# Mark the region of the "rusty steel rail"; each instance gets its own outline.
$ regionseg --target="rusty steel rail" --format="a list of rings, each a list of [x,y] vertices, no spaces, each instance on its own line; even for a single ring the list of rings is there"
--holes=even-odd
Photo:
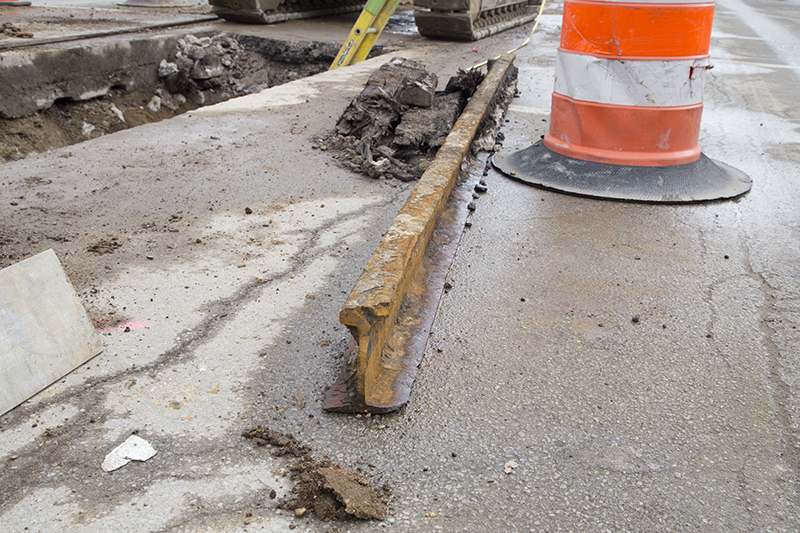
[[[484,118],[513,63],[514,55],[504,55],[492,63],[488,73],[459,118],[432,162],[419,181],[376,249],[340,312],[340,321],[349,328],[356,342],[339,385],[334,385],[326,394],[324,405],[327,410],[359,412],[386,412],[397,409],[407,402],[413,376],[403,375],[405,353],[402,345],[409,335],[408,330],[399,333],[393,330],[414,328],[406,322],[398,327],[398,316],[403,306],[409,307],[409,292],[431,236],[457,181],[461,165],[466,156]]]

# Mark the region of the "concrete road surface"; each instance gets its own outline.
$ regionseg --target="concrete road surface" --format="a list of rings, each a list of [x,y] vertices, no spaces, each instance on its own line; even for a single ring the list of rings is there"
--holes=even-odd
[[[336,315],[360,271],[410,189],[409,185],[352,175],[314,145],[383,59],[292,83],[161,123],[145,126],[0,166],[0,222],[36,236],[28,251],[55,248],[92,315],[131,329],[106,328],[104,353],[0,419],[0,517],[8,531],[471,531],[797,531],[800,527],[800,334],[800,137],[797,92],[800,70],[800,1],[731,0],[717,5],[701,138],[704,153],[750,174],[754,189],[739,200],[685,206],[628,204],[578,198],[528,187],[491,171],[461,244],[409,404],[398,414],[367,417],[324,414],[320,395],[337,374],[347,336]],[[271,490],[280,498],[292,487],[285,474],[288,462],[240,437],[240,431],[257,424],[292,433],[315,451],[392,487],[389,517],[383,523],[326,523],[276,510]],[[518,53],[520,97],[512,103],[504,129],[506,151],[526,147],[546,132],[562,4],[550,3],[531,45]],[[401,54],[447,74],[519,44],[527,30],[518,29],[475,44],[406,39]],[[108,474],[99,468],[105,455],[134,432],[154,445],[157,456]],[[101,257],[85,252],[89,244],[116,236],[122,247]],[[43,234],[68,234],[69,242],[45,240]]]

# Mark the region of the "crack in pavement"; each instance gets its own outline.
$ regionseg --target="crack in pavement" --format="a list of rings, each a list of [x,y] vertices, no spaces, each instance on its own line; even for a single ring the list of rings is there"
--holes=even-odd
[[[795,429],[797,425],[793,415],[788,408],[792,398],[792,389],[782,376],[782,371],[784,367],[781,362],[784,355],[774,338],[776,332],[768,319],[770,313],[781,314],[776,305],[780,300],[773,295],[774,288],[763,274],[757,271],[754,267],[750,249],[746,243],[746,239],[741,239],[744,264],[750,277],[754,280],[766,303],[760,309],[760,316],[758,322],[767,356],[768,372],[767,378],[773,389],[775,395],[773,399],[776,417],[779,422],[784,441],[784,458],[793,472],[796,480],[800,478],[800,436]],[[795,483],[794,491],[796,503],[800,503],[800,491]]]

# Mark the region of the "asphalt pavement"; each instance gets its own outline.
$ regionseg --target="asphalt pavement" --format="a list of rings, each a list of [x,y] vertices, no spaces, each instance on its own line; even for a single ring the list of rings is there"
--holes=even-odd
[[[322,391],[336,378],[347,337],[337,312],[412,185],[357,176],[336,164],[315,140],[329,133],[342,110],[385,57],[301,80],[181,116],[1,165],[0,215],[41,234],[44,228],[69,228],[72,240],[31,243],[30,252],[55,249],[89,309],[104,316],[124,317],[128,328],[103,330],[105,352],[0,419],[0,516],[9,531],[373,531],[797,531],[800,527],[800,334],[799,107],[799,1],[732,0],[717,5],[700,141],[704,154],[744,171],[753,179],[753,190],[738,200],[686,205],[634,204],[587,199],[529,187],[488,170],[488,192],[479,198],[455,260],[409,403],[401,412],[382,416],[330,415],[321,411]],[[326,523],[277,510],[274,503],[290,490],[286,458],[276,458],[239,435],[256,424],[291,433],[322,455],[392,486],[388,520],[380,523]],[[524,149],[547,130],[562,4],[550,3],[531,44],[517,53],[520,93],[506,114],[504,150]],[[446,76],[520,44],[529,26],[474,43],[442,43],[411,36],[386,36],[401,54]],[[107,474],[99,467],[108,452],[134,432],[155,446],[156,457]],[[273,34],[326,36],[324,21],[256,29]],[[120,250],[97,258],[85,252],[87,244],[113,235],[122,243]]]

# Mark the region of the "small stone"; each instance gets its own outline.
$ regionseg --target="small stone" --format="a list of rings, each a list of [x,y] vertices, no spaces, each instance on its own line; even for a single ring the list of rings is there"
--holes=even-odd
[[[467,207],[468,210],[471,211],[475,211],[476,209],[476,205],[474,202],[470,202]]]
[[[277,493],[275,489],[271,489],[269,496],[270,499],[276,499],[277,495]]]
[[[631,322],[634,323],[639,323],[640,321],[640,317],[639,315],[635,315],[631,318]]]
[[[85,137],[89,138],[95,129],[95,127],[94,126],[84,121],[81,130],[82,135],[84,135]]]
[[[158,112],[161,108],[162,103],[162,99],[158,96],[153,96],[146,106],[150,111],[154,112]]]
[[[245,210],[245,214],[247,214],[248,215],[253,213],[252,209],[248,207],[246,207]]]
[[[295,514],[295,516],[300,517],[304,516],[306,514],[307,510],[305,507],[300,507],[294,510]]]
[[[485,184],[483,184],[479,183],[475,185],[474,190],[478,193],[483,193],[487,192],[488,188]]]

